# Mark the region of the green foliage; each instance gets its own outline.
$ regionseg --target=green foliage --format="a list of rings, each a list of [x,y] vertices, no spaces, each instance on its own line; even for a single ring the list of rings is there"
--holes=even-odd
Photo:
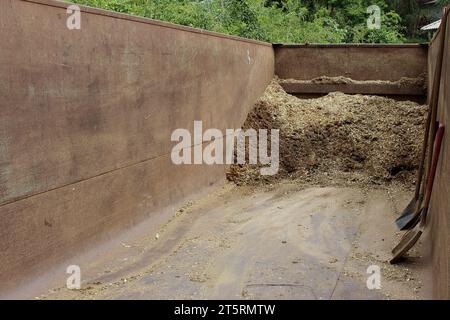
[[[402,36],[400,24],[401,18],[397,13],[391,11],[382,16],[381,29],[368,29],[366,25],[359,25],[354,28],[353,32],[352,42],[359,43],[359,42],[366,43],[394,43],[400,41],[398,40],[404,41],[404,37]]]
[[[345,42],[392,43],[404,41],[402,22],[401,18],[384,0],[72,0],[71,2],[130,14],[143,16],[188,26],[275,43],[336,43]],[[378,5],[382,11],[381,22],[381,29],[368,30],[367,25],[367,7],[373,4]]]

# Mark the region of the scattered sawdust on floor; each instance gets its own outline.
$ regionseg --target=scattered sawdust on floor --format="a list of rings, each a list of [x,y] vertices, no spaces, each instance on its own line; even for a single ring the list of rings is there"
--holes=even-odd
[[[371,84],[375,85],[386,84],[392,84],[401,87],[415,86],[422,87],[425,91],[427,87],[426,77],[427,79],[427,74],[423,74],[416,78],[403,77],[398,80],[394,81],[380,80],[363,80],[365,81],[355,80],[347,77],[339,76],[334,77],[324,76],[317,77],[310,80],[286,79],[277,79],[279,83],[288,83],[321,84],[364,84],[369,85]]]
[[[184,279],[185,283],[191,283],[191,286],[201,288],[212,287],[218,279],[217,260],[210,258],[215,255],[220,256],[232,248],[232,243],[237,244],[240,240],[236,237],[238,229],[234,227],[242,221],[237,218],[244,219],[241,212],[237,211],[230,215],[224,216],[220,226],[210,230],[205,230],[201,237],[195,232],[184,237],[183,241],[177,244],[168,255],[158,259],[146,266],[125,275],[121,275],[108,281],[99,281],[95,279],[83,284],[83,289],[72,292],[64,288],[49,291],[47,295],[41,295],[38,299],[66,298],[75,299],[102,299],[112,294],[116,296],[126,292],[135,290],[141,286],[145,278],[150,276],[155,279],[165,279],[165,283],[156,281],[149,285],[157,289],[170,283],[170,276]],[[388,252],[377,255],[366,252],[358,246],[358,235],[347,260],[360,262],[356,264],[350,263],[350,267],[343,270],[342,275],[353,279],[353,283],[364,282],[367,276],[364,272],[368,265],[375,263],[382,267],[383,287],[382,294],[389,298],[394,297],[420,298],[420,291],[421,285],[414,269],[409,269],[404,266],[390,266],[387,262]],[[232,183],[228,184],[215,193],[218,198],[226,200],[249,197],[242,194],[247,190],[255,190],[253,186],[236,187]],[[276,192],[270,199],[277,202],[292,193],[303,189],[291,181],[288,187],[281,184],[274,185]],[[358,196],[355,200],[344,201],[343,206],[357,210],[366,203],[368,195],[364,191],[362,196]],[[184,218],[189,219],[193,209],[201,207],[205,200],[199,199],[188,204]],[[172,228],[171,224],[183,224],[180,220],[184,216],[178,216],[178,218],[166,226],[168,234],[161,232],[162,240],[167,237],[172,237],[171,233],[178,228]],[[325,260],[329,264],[328,269],[337,269],[341,259],[331,256]],[[296,265],[302,262],[302,257],[293,257],[288,260],[289,264]],[[282,274],[283,267],[278,267],[266,271],[275,275]],[[245,285],[242,289],[242,298],[252,298]],[[166,271],[172,267],[180,272],[165,276]],[[184,298],[187,296],[178,296],[179,293],[173,292],[173,298]],[[273,204],[274,208],[282,210],[284,206]],[[174,256],[181,260],[178,266],[174,262]],[[227,196],[224,191],[234,191]],[[285,238],[280,238],[280,242],[286,241]],[[411,292],[410,296],[405,295],[405,292]],[[158,243],[150,237],[153,244]]]
[[[377,96],[349,95],[338,92],[333,92],[322,98],[303,100],[286,93],[279,84],[278,79],[274,79],[257,102],[244,123],[243,129],[280,129],[280,168],[277,175],[269,176],[261,176],[259,165],[232,165],[227,175],[228,179],[239,185],[257,185],[268,184],[285,179],[300,180],[311,185],[339,185],[352,186],[383,185],[394,181],[403,183],[409,187],[413,184],[421,150],[421,138],[428,106],[409,101],[399,101]]]
[[[368,252],[354,249],[349,258],[351,260],[357,261],[363,265],[369,265],[375,262],[380,266],[382,278],[382,282],[386,283],[385,279],[389,281],[390,286],[407,286],[410,290],[411,298],[416,299],[420,299],[419,293],[423,286],[421,279],[417,275],[418,271],[402,265],[393,265],[389,263],[387,259],[378,255],[374,255]],[[361,275],[348,270],[345,270],[343,274],[349,277],[361,277]],[[389,298],[390,296],[389,291],[392,291],[392,287],[391,290],[382,290],[382,293]]]

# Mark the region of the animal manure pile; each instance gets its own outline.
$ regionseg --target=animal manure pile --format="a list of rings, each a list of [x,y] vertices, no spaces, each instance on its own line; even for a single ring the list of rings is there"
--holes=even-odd
[[[279,79],[274,79],[254,106],[243,125],[243,129],[279,129],[279,171],[273,175],[261,175],[260,169],[264,165],[235,164],[230,167],[227,177],[238,185],[265,185],[288,179],[315,185],[383,185],[394,182],[410,188],[414,182],[422,147],[422,138],[428,106],[409,101],[399,101],[379,96],[357,95],[349,95],[334,91],[323,97],[315,99],[300,99],[285,92],[279,83]]]

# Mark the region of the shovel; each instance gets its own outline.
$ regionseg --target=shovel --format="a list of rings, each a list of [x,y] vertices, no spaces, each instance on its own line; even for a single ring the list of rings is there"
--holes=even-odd
[[[420,181],[421,186],[420,191],[421,192],[417,192],[419,185],[416,185],[416,196],[410,203],[407,207],[404,212],[396,221],[397,226],[401,230],[408,230],[413,228],[418,222],[420,218],[421,208],[420,206],[423,201],[425,184],[421,184],[422,178],[421,176]],[[436,137],[436,127],[435,123],[431,128],[432,135],[430,136],[430,140],[424,145],[426,150],[427,145],[433,146],[435,142],[434,138]],[[431,164],[433,151],[433,147],[430,147],[427,168],[431,168]],[[429,173],[425,175],[425,181],[428,181]]]
[[[413,229],[409,230],[405,233],[397,246],[392,251],[393,257],[390,261],[391,264],[395,264],[416,244],[423,232],[426,224],[426,219],[428,212],[437,166],[439,159],[443,137],[445,130],[444,124],[440,124],[437,131],[434,147],[434,153],[432,159],[432,164],[429,172],[425,200],[423,205],[419,211],[419,213],[413,220]]]
[[[414,197],[413,198],[404,210],[399,218],[395,220],[397,227],[401,230],[406,230],[412,228],[418,217],[420,212],[420,205],[423,199],[424,184],[422,187],[422,182],[424,171],[425,160],[428,146],[430,146],[428,161],[428,168],[430,167],[431,161],[434,134],[436,129],[435,121],[437,112],[439,96],[442,65],[445,43],[445,33],[441,37],[441,38],[438,56],[434,75],[431,95],[430,100],[430,110],[428,113],[424,135],[422,154],[420,163],[418,173]],[[443,17],[440,32],[445,32],[447,22],[448,8],[446,8]],[[431,128],[431,137],[429,140],[430,126]]]

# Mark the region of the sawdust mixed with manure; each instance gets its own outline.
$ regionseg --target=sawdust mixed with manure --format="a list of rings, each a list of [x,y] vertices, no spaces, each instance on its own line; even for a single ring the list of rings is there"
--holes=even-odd
[[[408,101],[399,101],[378,96],[356,95],[349,95],[338,92],[334,92],[317,99],[300,99],[286,93],[280,85],[278,79],[274,79],[254,106],[243,125],[243,129],[280,129],[280,168],[277,174],[272,176],[261,176],[259,165],[232,165],[227,178],[239,185],[254,185],[270,183],[285,179],[295,179],[309,184],[344,185],[364,185],[383,184],[395,181],[409,187],[414,183],[414,179],[421,151],[422,136],[428,106]]]

